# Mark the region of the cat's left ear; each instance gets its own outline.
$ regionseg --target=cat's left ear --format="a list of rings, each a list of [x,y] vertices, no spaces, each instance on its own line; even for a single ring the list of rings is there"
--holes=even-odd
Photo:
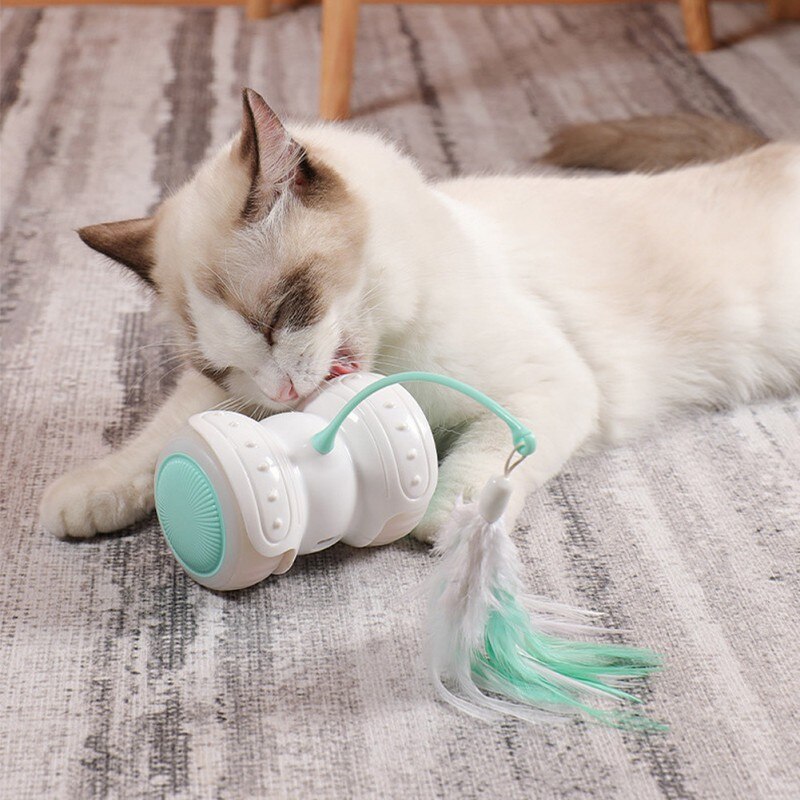
[[[96,251],[127,267],[148,284],[154,286],[152,274],[155,261],[153,244],[155,229],[155,219],[148,217],[93,225],[81,228],[77,232],[83,242]]]
[[[243,89],[243,102],[242,126],[238,146],[238,155],[251,177],[251,187],[241,215],[249,221],[261,218],[268,213],[282,191],[292,186],[298,177],[298,173],[303,157],[303,148],[293,140],[276,115],[259,94],[251,89]]]

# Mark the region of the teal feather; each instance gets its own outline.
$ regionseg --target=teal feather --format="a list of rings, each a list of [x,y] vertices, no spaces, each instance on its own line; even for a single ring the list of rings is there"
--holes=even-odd
[[[542,633],[535,629],[529,613],[506,591],[498,590],[495,596],[497,605],[488,612],[483,649],[472,652],[471,669],[476,683],[480,688],[516,701],[562,714],[570,709],[604,724],[626,728],[663,729],[661,725],[634,713],[596,708],[584,699],[591,694],[639,704],[639,699],[619,686],[621,682],[640,679],[660,669],[661,658],[649,650],[614,644],[570,640]]]
[[[437,550],[441,558],[431,582],[429,653],[434,683],[441,697],[467,713],[491,719],[502,713],[535,722],[560,720],[577,717],[615,727],[653,732],[666,728],[630,708],[640,704],[630,687],[660,668],[661,658],[648,650],[612,643],[566,638],[601,631],[584,623],[591,613],[538,599],[529,604],[522,590],[518,554],[502,520],[490,523],[481,517],[476,504],[460,502],[440,534]],[[599,706],[597,701],[613,701],[614,707]]]

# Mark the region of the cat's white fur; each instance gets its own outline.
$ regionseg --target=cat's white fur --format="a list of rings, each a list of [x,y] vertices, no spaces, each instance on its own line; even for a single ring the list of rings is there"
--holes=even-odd
[[[773,144],[721,164],[694,167],[655,176],[581,177],[484,177],[431,183],[392,146],[378,137],[333,126],[291,129],[293,137],[341,175],[366,216],[366,236],[359,257],[358,280],[338,295],[323,319],[292,343],[288,332],[280,363],[233,309],[200,293],[188,266],[182,276],[198,330],[198,344],[210,362],[238,366],[231,390],[256,405],[276,408],[265,399],[292,370],[291,353],[316,348],[317,366],[308,366],[308,376],[318,375],[344,333],[356,340],[363,367],[388,373],[408,369],[440,371],[478,386],[526,422],[538,437],[538,451],[512,474],[518,489],[506,517],[512,525],[527,495],[556,474],[573,454],[633,435],[657,417],[688,406],[738,403],[795,391],[800,384],[800,145]],[[95,465],[67,474],[48,489],[42,505],[43,526],[57,535],[87,536],[129,525],[152,508],[152,473],[156,455],[167,436],[191,414],[223,401],[227,394],[200,374],[189,371],[155,418],[131,444]],[[409,385],[435,429],[457,431],[443,461],[434,502],[415,535],[430,541],[462,492],[471,493],[501,469],[511,446],[504,425],[467,399],[436,386]],[[225,146],[186,188],[163,207],[158,236],[159,264],[207,262],[230,222],[223,187],[243,181],[229,172],[233,143]]]

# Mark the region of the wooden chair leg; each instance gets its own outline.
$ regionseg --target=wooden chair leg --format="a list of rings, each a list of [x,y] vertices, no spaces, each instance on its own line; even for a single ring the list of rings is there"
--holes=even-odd
[[[775,20],[784,19],[800,19],[800,0],[769,0],[769,6],[770,16]]]
[[[323,119],[330,120],[344,119],[348,117],[359,10],[359,0],[322,0],[322,64],[320,90],[320,114]]]
[[[246,15],[248,19],[262,19],[270,16],[272,8],[272,0],[246,0]]]
[[[712,33],[709,6],[709,0],[680,0],[688,46],[693,53],[706,52],[714,48],[714,42]]]

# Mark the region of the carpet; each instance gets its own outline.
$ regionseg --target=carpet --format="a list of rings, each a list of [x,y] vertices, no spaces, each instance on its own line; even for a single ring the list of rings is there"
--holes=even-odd
[[[642,690],[647,712],[671,726],[665,735],[644,736],[580,724],[536,728],[511,720],[482,724],[436,702],[421,663],[422,609],[413,592],[432,567],[427,548],[410,540],[365,553],[342,546],[300,559],[290,572],[246,591],[218,596],[189,581],[168,552],[152,519],[131,530],[78,544],[55,541],[37,526],[37,504],[44,486],[63,471],[119,445],[154,410],[176,375],[145,292],[79,243],[74,227],[144,214],[236,127],[242,84],[261,90],[279,112],[312,119],[317,99],[319,8],[308,7],[249,24],[238,9],[61,7],[2,11],[2,200],[3,206],[0,608],[0,796],[20,798],[783,798],[800,797],[800,699],[796,676],[800,622],[800,408],[796,399],[660,422],[643,440],[571,463],[563,474],[530,498],[516,535],[528,585],[538,592],[601,611],[604,623],[627,629],[626,640],[664,652],[668,667]],[[756,5],[714,5],[715,26],[733,45],[699,58],[685,52],[678,8],[667,5],[580,7],[367,7],[362,10],[354,94],[355,124],[379,128],[398,140],[434,176],[531,169],[553,131],[566,123],[637,114],[691,111],[740,120],[775,138],[800,133],[800,29],[786,25],[757,31],[764,11]]]

